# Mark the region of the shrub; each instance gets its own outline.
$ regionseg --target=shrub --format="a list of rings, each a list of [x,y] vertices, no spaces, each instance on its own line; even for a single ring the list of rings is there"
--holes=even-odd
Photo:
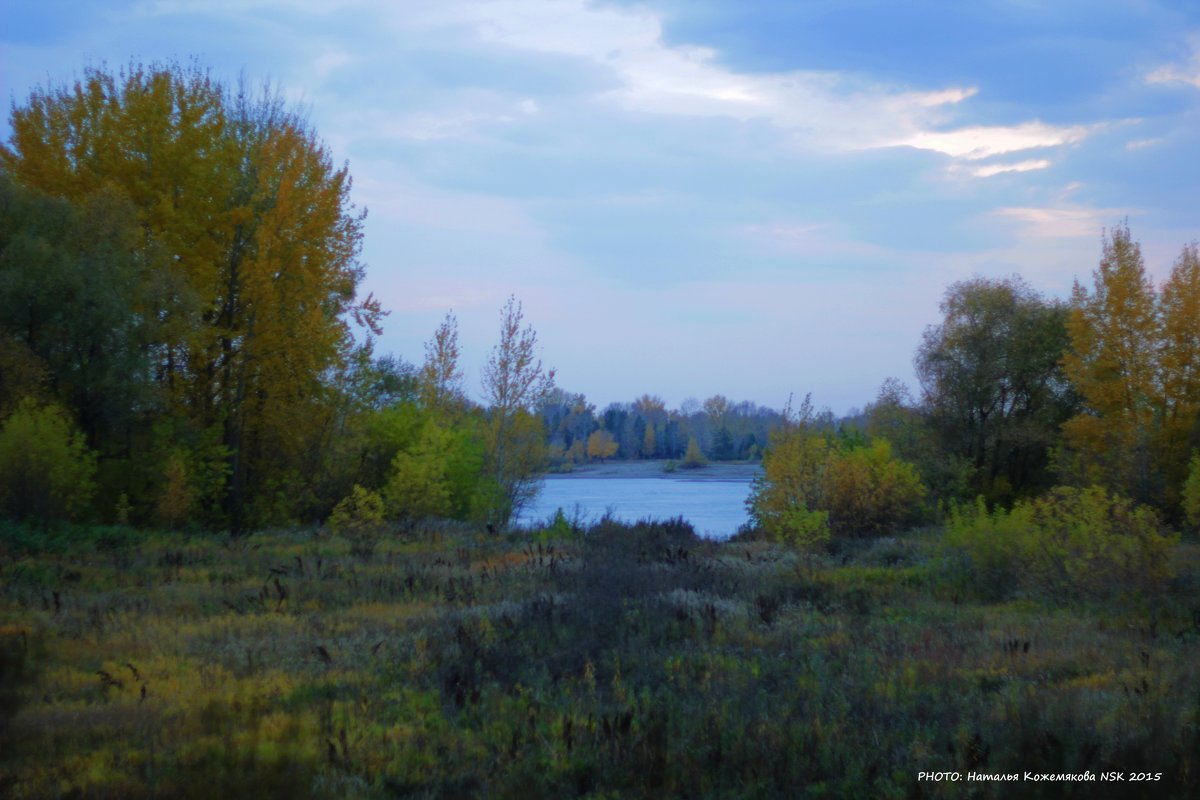
[[[894,458],[890,444],[881,438],[868,446],[860,447],[838,454],[832,458],[823,476],[823,506],[828,510],[832,533],[838,537],[880,535],[895,529],[918,513],[925,491],[916,470],[912,465]]]
[[[989,514],[982,503],[953,512],[945,541],[966,559],[965,569],[979,591],[997,597],[1019,587],[1056,600],[1160,592],[1169,580],[1169,553],[1178,538],[1164,532],[1155,512],[1097,486],[1084,489],[1059,487],[1038,500],[1017,503],[1010,513],[998,508]]]
[[[1187,523],[1194,529],[1200,529],[1200,451],[1192,456],[1188,477],[1183,489],[1183,510]]]
[[[326,523],[334,533],[344,536],[351,541],[351,550],[357,555],[369,556],[373,551],[374,540],[382,533],[384,526],[384,503],[379,494],[356,484],[350,494],[337,504]]]
[[[694,469],[706,466],[708,462],[694,437],[689,438],[689,442],[685,454],[678,467],[685,469]]]
[[[85,445],[82,434],[75,432],[64,410],[55,405],[40,405],[26,398],[0,428],[0,513],[15,519],[58,520],[79,518],[85,511],[95,491],[96,457]]]

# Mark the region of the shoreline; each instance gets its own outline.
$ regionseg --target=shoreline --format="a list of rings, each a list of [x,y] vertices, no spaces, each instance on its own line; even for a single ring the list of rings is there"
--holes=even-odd
[[[748,481],[760,475],[762,471],[760,463],[711,463],[703,467],[692,469],[677,468],[674,472],[664,472],[665,460],[639,460],[590,463],[575,466],[570,472],[550,472],[542,475],[541,480],[567,480],[580,478],[665,479],[680,481],[713,482],[739,482]]]

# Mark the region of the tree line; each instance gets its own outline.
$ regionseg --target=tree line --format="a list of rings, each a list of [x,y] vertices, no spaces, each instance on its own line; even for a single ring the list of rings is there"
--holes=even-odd
[[[365,269],[359,259],[365,212],[352,205],[349,167],[337,165],[305,118],[269,90],[220,83],[197,65],[130,65],[115,72],[93,67],[72,84],[35,90],[11,111],[12,136],[0,154],[0,513],[17,520],[87,519],[135,525],[244,530],[331,518],[413,521],[437,516],[503,528],[533,495],[540,472],[593,460],[652,458],[694,467],[708,460],[762,460],[765,473],[750,501],[759,527],[797,539],[888,530],[982,496],[987,508],[1006,508],[1061,487],[1101,487],[1182,523],[1200,512],[1200,260],[1195,243],[1185,246],[1165,282],[1155,287],[1127,224],[1107,231],[1090,285],[1077,284],[1069,300],[1048,298],[1017,277],[956,282],[944,293],[941,321],[925,330],[914,355],[919,393],[890,378],[867,409],[840,420],[805,403],[778,411],[718,395],[671,409],[651,393],[598,410],[586,397],[559,389],[537,356],[537,337],[514,297],[501,309],[498,341],[483,369],[482,404],[471,400],[464,385],[456,318],[449,312],[427,343],[420,366],[373,352],[387,311],[360,291]]]
[[[195,64],[130,65],[116,72],[91,67],[73,84],[36,90],[11,111],[12,136],[0,155],[0,512],[18,520],[88,519],[140,525],[196,526],[237,531],[323,518],[358,485],[386,496],[397,515],[436,514],[505,523],[526,495],[542,454],[532,411],[554,382],[532,355],[536,338],[514,299],[503,308],[500,340],[486,367],[487,408],[467,404],[456,382],[456,334],[450,324],[438,332],[420,373],[390,357],[375,357],[373,343],[386,313],[374,298],[359,292],[365,270],[359,259],[365,213],[351,203],[348,166],[337,166],[305,118],[268,89],[224,85]]]
[[[1148,276],[1141,252],[1126,223],[1103,233],[1100,261],[1088,286],[1077,281],[1068,301],[1047,298],[1018,276],[996,279],[978,277],[950,285],[941,302],[942,321],[926,328],[913,358],[921,390],[918,399],[900,380],[888,379],[866,410],[834,425],[815,417],[807,401],[774,431],[750,505],[758,526],[774,537],[812,546],[837,535],[871,535],[925,519],[940,519],[977,497],[982,514],[1015,512],[1042,518],[1077,517],[1097,532],[1118,519],[1136,519],[1125,511],[1127,502],[1154,511],[1167,526],[1200,525],[1200,257],[1196,243],[1185,245],[1160,288]],[[1149,530],[1143,518],[1137,517],[1137,530]]]

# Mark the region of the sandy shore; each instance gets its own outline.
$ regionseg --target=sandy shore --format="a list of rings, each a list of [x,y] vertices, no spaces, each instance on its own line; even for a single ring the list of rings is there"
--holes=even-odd
[[[577,478],[653,478],[695,481],[748,481],[761,474],[761,466],[757,463],[718,463],[695,469],[678,468],[672,473],[663,472],[665,461],[659,460],[617,461],[578,465],[569,473],[551,473],[544,476],[548,480],[567,480]]]

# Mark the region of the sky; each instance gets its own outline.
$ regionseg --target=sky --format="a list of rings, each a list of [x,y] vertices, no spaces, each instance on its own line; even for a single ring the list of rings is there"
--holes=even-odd
[[[195,60],[223,80],[270,81],[305,111],[337,163],[349,161],[355,204],[368,209],[363,250],[366,286],[391,311],[376,350],[420,363],[424,344],[450,309],[458,318],[468,389],[479,397],[481,368],[498,335],[500,307],[515,294],[561,387],[602,406],[654,393],[671,405],[716,394],[778,408],[793,394],[840,413],[871,402],[884,378],[897,376],[916,389],[911,358],[948,285],[961,279],[1021,274],[1036,290],[1064,298],[1076,279],[1087,283],[1099,259],[1103,231],[1127,220],[1153,277],[1164,279],[1184,245],[1200,237],[1200,9],[1195,0],[987,0],[946,2],[858,0],[608,0],[89,0],[1,0],[0,5],[0,95],[20,105],[34,87],[70,83],[90,66]]]

